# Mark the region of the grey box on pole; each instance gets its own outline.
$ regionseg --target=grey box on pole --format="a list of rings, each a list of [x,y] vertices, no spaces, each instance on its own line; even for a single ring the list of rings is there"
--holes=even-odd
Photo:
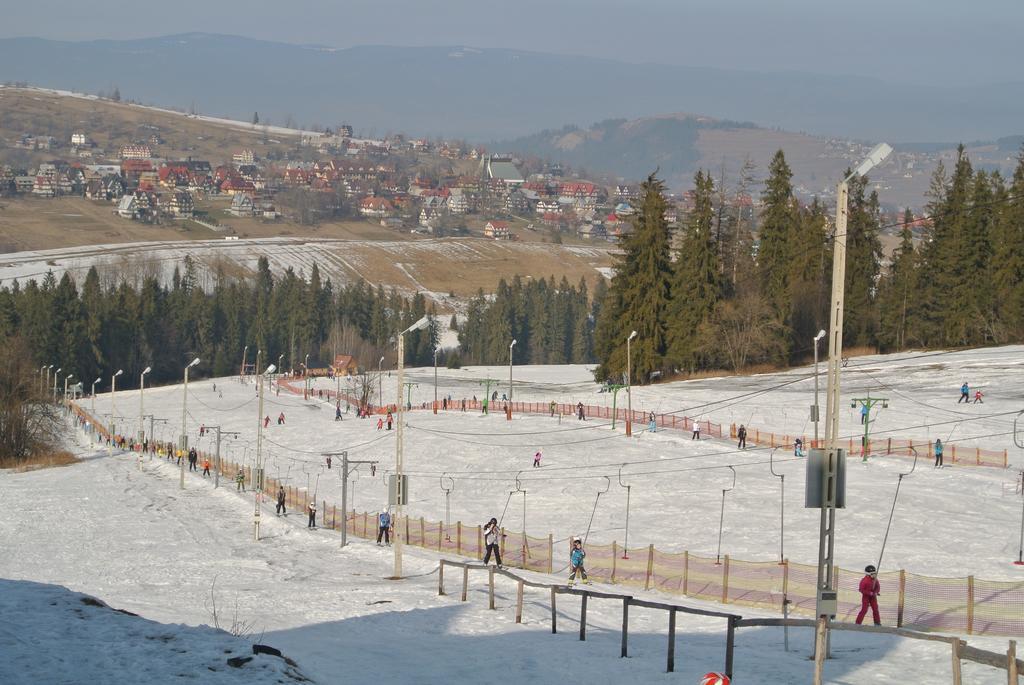
[[[816,405],[810,405],[809,421],[814,422],[819,421],[819,407]]]
[[[408,505],[408,476],[402,474],[400,484],[396,475],[390,474],[388,484],[388,497],[389,505]]]
[[[827,506],[824,479],[825,475],[827,450],[818,448],[809,450],[806,466],[805,491],[805,508],[823,508]],[[835,504],[836,508],[845,508],[846,474],[846,455],[844,449],[836,449],[836,473]]]

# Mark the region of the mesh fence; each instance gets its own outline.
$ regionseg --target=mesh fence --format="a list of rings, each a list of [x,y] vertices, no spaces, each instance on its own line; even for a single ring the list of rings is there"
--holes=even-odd
[[[815,616],[817,566],[786,562],[753,562],[728,557],[704,557],[687,552],[666,553],[652,546],[627,550],[613,541],[611,545],[587,544],[585,567],[591,580],[714,601],[781,611],[786,599],[793,614]],[[989,581],[973,578],[940,578],[895,571],[878,575],[881,591],[878,602],[882,623],[920,630],[1007,636],[1024,635],[1024,581]],[[393,521],[393,528],[402,533],[405,544],[481,560],[485,550],[482,527],[404,517]],[[552,535],[537,537],[503,529],[502,548],[503,565],[535,571],[568,575],[569,540],[555,544]],[[349,536],[376,539],[379,512],[343,512],[335,505],[320,499],[316,504],[318,525],[338,530],[346,524]],[[836,568],[834,581],[838,594],[837,620],[853,622],[861,609],[860,572]],[[251,491],[254,487],[252,469],[223,459],[219,463],[220,476],[237,489]],[[315,494],[300,487],[284,485],[286,509],[304,515]],[[151,455],[176,463],[178,451],[173,444],[150,445]],[[269,503],[275,502],[281,482],[267,476],[261,490]],[[109,433],[80,407],[72,404],[73,412],[101,436]],[[918,443],[892,441],[892,455],[918,447]],[[213,455],[199,451],[199,464],[209,461],[212,472],[219,469]],[[769,436],[769,440],[786,441],[790,436]],[[537,409],[547,409],[547,405],[533,403]],[[685,424],[681,416],[676,425]]]

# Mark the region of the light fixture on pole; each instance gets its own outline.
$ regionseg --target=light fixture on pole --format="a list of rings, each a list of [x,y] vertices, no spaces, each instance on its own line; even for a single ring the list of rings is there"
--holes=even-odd
[[[626,376],[627,394],[627,404],[626,433],[627,437],[631,435],[632,412],[631,405],[631,341],[638,336],[637,330],[633,330],[627,338],[627,372]]]
[[[67,404],[68,387],[68,383],[70,379],[74,377],[73,373],[66,375],[64,382],[64,392],[63,399],[65,404]]]
[[[44,365],[44,366],[40,367],[39,373],[39,377],[40,387],[41,392],[45,392],[44,373],[48,367]]]
[[[124,373],[120,368],[117,372],[112,375],[111,388],[111,422],[109,428],[110,436],[112,439],[115,431],[116,411],[115,399],[116,391],[116,378]]]
[[[43,394],[49,386],[50,370],[54,369],[54,365],[50,364],[46,368],[45,382],[42,388]]]
[[[53,389],[52,393],[53,397],[53,402],[56,403],[57,391],[57,387],[58,377],[61,371],[62,371],[62,367],[57,369],[54,373],[53,382]]]
[[[96,415],[95,403],[96,393],[96,385],[101,382],[101,377],[96,377],[98,378],[93,381],[92,386],[91,409],[92,416],[95,421]]]
[[[255,499],[254,512],[254,540],[259,541],[260,523],[260,506],[264,481],[263,477],[262,456],[261,450],[263,433],[263,423],[262,419],[264,396],[264,386],[263,379],[266,374],[273,374],[277,369],[272,363],[265,371],[259,375],[257,385],[259,398],[258,405],[258,425],[255,464],[253,476],[253,487]]]
[[[142,446],[145,441],[144,414],[144,388],[145,376],[151,372],[151,367],[147,366],[140,374],[140,402],[139,425],[138,439],[139,449],[139,468],[142,469],[142,461],[143,451]]]
[[[240,372],[240,380],[244,380],[246,368],[247,357],[248,345],[244,345],[242,364]]]
[[[380,406],[384,405],[382,390],[382,365],[384,361],[385,357],[382,355],[378,363],[378,378],[379,384],[378,401]]]
[[[310,391],[309,384],[309,365],[308,367],[309,354],[305,354],[304,371],[304,399],[307,399]]]
[[[434,380],[434,392],[433,413],[436,414],[437,412],[437,379],[437,359],[439,348],[435,347],[433,351]]]
[[[829,351],[826,399],[826,428],[821,485],[818,568],[817,572],[815,662],[813,684],[818,685],[822,682],[828,621],[837,611],[837,593],[834,589],[834,538],[840,468],[839,439],[839,411],[845,283],[849,180],[864,175],[887,157],[893,151],[889,145],[882,143],[871,150],[866,159],[848,176],[838,184],[835,229],[833,239],[833,262],[830,310]]]
[[[814,424],[814,448],[819,447],[818,443],[819,437],[819,417],[820,413],[819,406],[818,363],[818,344],[821,339],[825,337],[826,331],[822,329],[818,333],[813,339],[814,357],[814,403],[811,413],[811,418]]]
[[[394,567],[393,578],[398,579],[402,577],[402,548],[403,544],[402,509],[408,495],[403,476],[403,448],[404,430],[402,392],[404,385],[404,334],[425,328],[429,325],[429,318],[425,316],[398,334],[397,407],[396,460],[394,479],[395,485],[393,489],[395,511],[395,515],[393,519],[395,528],[394,553]]]
[[[185,461],[187,456],[188,442],[186,426],[188,388],[189,370],[200,363],[200,358],[197,357],[184,368],[183,405],[182,414],[181,433],[179,443],[179,449],[182,453],[179,460],[180,468],[179,484],[180,490],[184,488]]]
[[[513,399],[513,380],[512,376],[513,358],[513,349],[517,343],[517,339],[513,339],[510,344],[509,349],[509,392],[508,399],[510,404]]]

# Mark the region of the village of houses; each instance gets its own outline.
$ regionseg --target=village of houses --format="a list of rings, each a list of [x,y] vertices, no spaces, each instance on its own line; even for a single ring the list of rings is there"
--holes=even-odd
[[[531,174],[513,156],[492,154],[465,145],[413,140],[398,135],[372,140],[353,137],[352,127],[344,126],[326,134],[305,135],[295,142],[296,159],[262,159],[250,149],[237,149],[230,159],[169,159],[160,154],[162,139],[158,131],[141,140],[125,140],[112,150],[100,150],[85,130],[73,133],[68,141],[42,134],[25,133],[15,140],[0,141],[0,197],[23,197],[44,200],[75,195],[111,205],[111,212],[126,221],[164,224],[187,220],[230,234],[232,217],[248,217],[267,222],[313,223],[318,219],[292,207],[297,192],[308,199],[324,198],[323,206],[333,208],[329,217],[364,220],[380,227],[384,238],[392,231],[439,235],[467,235],[499,240],[515,240],[527,237],[523,231],[538,231],[550,236],[614,242],[632,228],[629,221],[638,192],[636,185],[604,184],[565,175],[559,166],[534,162]],[[27,169],[3,163],[3,147],[43,153],[49,160]],[[223,198],[216,213],[198,210],[201,199]],[[674,223],[689,197],[683,195],[666,217]],[[429,172],[440,167],[449,172]]]

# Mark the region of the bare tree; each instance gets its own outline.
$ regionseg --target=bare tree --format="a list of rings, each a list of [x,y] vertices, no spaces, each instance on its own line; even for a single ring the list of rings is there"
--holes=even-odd
[[[38,371],[34,366],[28,346],[20,337],[6,340],[0,351],[0,463],[18,463],[53,451],[58,443],[59,415],[57,408],[49,402],[45,390],[41,388]]]

